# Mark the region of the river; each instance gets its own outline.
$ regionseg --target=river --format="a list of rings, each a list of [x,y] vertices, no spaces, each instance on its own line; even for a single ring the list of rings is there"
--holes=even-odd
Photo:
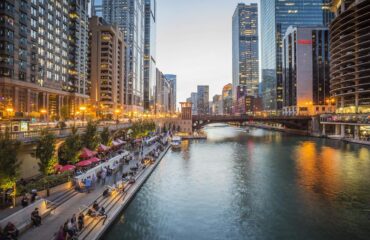
[[[332,140],[295,136],[282,133],[256,129],[246,132],[242,129],[228,126],[207,127],[208,140],[183,141],[181,151],[170,150],[134,199],[104,237],[109,240],[118,239],[187,239],[191,240],[240,239],[370,239],[370,148],[358,145],[354,145]]]

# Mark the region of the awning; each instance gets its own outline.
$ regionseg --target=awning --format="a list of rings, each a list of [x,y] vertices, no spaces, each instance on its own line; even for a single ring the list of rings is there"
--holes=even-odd
[[[96,157],[94,157],[87,160],[93,163],[101,162],[100,161],[100,159]]]
[[[61,167],[59,171],[61,172],[72,171],[75,169],[75,166],[71,165],[66,165],[62,167],[62,169]]]
[[[110,148],[102,144],[100,144],[98,148],[98,152],[106,152],[110,150]]]
[[[86,148],[83,148],[80,155],[80,158],[85,159],[91,158],[95,156],[97,153]]]
[[[76,164],[77,167],[85,167],[90,165],[93,163],[89,160],[83,160],[85,161],[81,161]]]

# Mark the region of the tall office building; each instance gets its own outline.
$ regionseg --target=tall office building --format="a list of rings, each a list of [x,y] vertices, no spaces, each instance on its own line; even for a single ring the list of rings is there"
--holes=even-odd
[[[237,92],[238,86],[243,86],[247,87],[238,89],[246,89],[243,95],[253,96],[257,97],[258,93],[259,75],[259,61],[258,38],[258,8],[257,4],[252,4],[248,5],[241,3],[239,3],[234,13],[232,23],[232,27],[233,71],[233,100],[236,101],[238,96]]]
[[[145,34],[144,57],[144,89],[143,87],[144,95],[144,110],[148,112],[154,112],[155,96],[156,70],[156,0],[145,0]]]
[[[127,111],[143,111],[144,83],[143,84],[144,76],[144,69],[143,65],[144,55],[144,43],[145,21],[145,7],[144,0],[103,0],[102,5],[102,14],[104,19],[111,24],[117,24],[120,29],[124,34],[125,42],[127,47],[126,58],[126,71],[125,86],[124,90],[125,94],[125,103]]]
[[[299,27],[289,26],[283,39],[283,56],[282,61],[283,65],[283,111],[284,115],[315,115],[323,113],[332,112],[334,108],[329,101],[330,97],[329,50],[329,32],[327,28],[323,27]]]
[[[187,102],[191,102],[192,104],[192,115],[196,115],[198,114],[197,107],[197,99],[198,95],[197,92],[192,92],[190,98],[187,99]]]
[[[330,66],[331,78],[331,94],[336,99],[337,113],[370,113],[370,62],[369,51],[370,45],[368,36],[369,32],[370,6],[369,1],[341,0],[343,1],[335,0],[333,4],[336,16],[330,28],[331,38],[330,48],[331,54],[331,62]]]
[[[232,107],[233,103],[232,98],[232,84],[230,83],[223,87],[222,93],[223,103],[223,113],[224,115],[228,115],[232,114]]]
[[[282,68],[282,40],[287,29],[290,25],[297,26],[328,26],[332,16],[329,5],[331,0],[291,0],[287,1],[273,0],[260,0],[261,37],[261,69],[262,91],[263,103],[265,111],[269,111],[273,112],[282,109],[283,103]]]
[[[41,111],[48,118],[56,118],[61,115],[62,107],[66,108],[68,114],[73,114],[77,107],[89,98],[89,81],[87,77],[87,66],[88,24],[87,20],[88,0],[53,1],[31,0],[33,1],[21,0],[17,1],[1,1],[0,6],[0,48],[1,52],[0,65],[0,94],[4,99],[8,99],[11,104],[16,116],[20,117],[25,115],[32,116],[39,116]]]
[[[170,111],[171,105],[170,107],[173,91],[171,87],[170,81],[166,79],[165,75],[158,69],[156,69],[156,92],[155,107],[155,111],[153,111],[157,114],[165,113],[169,113]]]
[[[177,76],[173,74],[165,74],[166,79],[168,80],[171,86],[173,93],[171,96],[170,103],[170,110],[173,114],[174,113],[176,112],[177,100]]]
[[[197,88],[197,114],[200,115],[205,115],[209,114],[209,86],[207,85],[198,85]]]
[[[124,95],[123,91],[124,87],[125,61],[124,55],[125,53],[125,47],[123,34],[116,25],[108,25],[101,17],[93,16],[89,21],[90,34],[89,45],[89,75],[91,83],[91,102],[97,106],[99,106],[99,113],[104,116],[109,115],[114,115],[116,110],[122,112],[122,108],[124,103]]]

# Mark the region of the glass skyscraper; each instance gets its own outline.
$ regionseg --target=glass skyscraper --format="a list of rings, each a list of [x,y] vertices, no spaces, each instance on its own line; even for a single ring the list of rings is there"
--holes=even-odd
[[[248,5],[241,3],[239,3],[235,11],[233,17],[232,27],[233,69],[233,100],[236,101],[238,96],[247,95],[256,97],[258,96],[259,74],[259,62],[258,39],[258,8],[257,4],[252,4]],[[237,93],[238,89],[246,90],[246,92],[241,93]],[[238,88],[238,86],[244,86],[243,88]]]
[[[144,110],[148,112],[154,111],[155,97],[156,70],[156,0],[145,0],[145,35],[144,42],[145,40],[144,51]]]
[[[330,0],[261,0],[260,4],[261,30],[261,57],[262,91],[263,103],[265,111],[270,111],[281,110],[283,103],[282,74],[282,40],[286,31],[289,26],[327,26],[331,19],[332,14],[329,7]]]
[[[144,95],[143,90],[144,86],[143,82],[144,68],[143,64],[144,56],[144,41],[145,9],[145,0],[102,0],[102,13],[104,20],[111,24],[117,24],[120,29],[124,34],[125,41],[127,46],[126,59],[125,93],[125,101],[126,109],[129,111],[143,110],[143,97]]]

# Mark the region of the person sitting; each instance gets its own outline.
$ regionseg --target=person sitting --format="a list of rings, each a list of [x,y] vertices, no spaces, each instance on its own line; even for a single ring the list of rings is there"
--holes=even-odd
[[[103,197],[106,198],[110,195],[110,192],[108,188],[104,190],[103,193]]]
[[[102,217],[103,219],[104,217],[103,225],[104,225],[107,218],[108,217],[106,213],[105,212],[105,208],[103,207],[101,207],[99,211],[98,216]]]
[[[23,208],[27,207],[29,203],[28,201],[29,201],[26,195],[24,195],[21,201],[21,204]]]
[[[99,203],[98,205],[97,201],[94,201],[93,205],[93,209],[96,211],[100,210],[99,209]]]
[[[13,223],[10,222],[9,221],[3,231],[4,232],[4,236],[8,238],[9,239],[17,239],[19,232],[19,231]]]
[[[84,214],[81,212],[78,217],[78,228],[80,232],[84,227]]]
[[[36,209],[31,213],[31,218],[33,225],[37,227],[37,226],[41,225],[41,216],[39,214],[38,208],[34,208]]]

